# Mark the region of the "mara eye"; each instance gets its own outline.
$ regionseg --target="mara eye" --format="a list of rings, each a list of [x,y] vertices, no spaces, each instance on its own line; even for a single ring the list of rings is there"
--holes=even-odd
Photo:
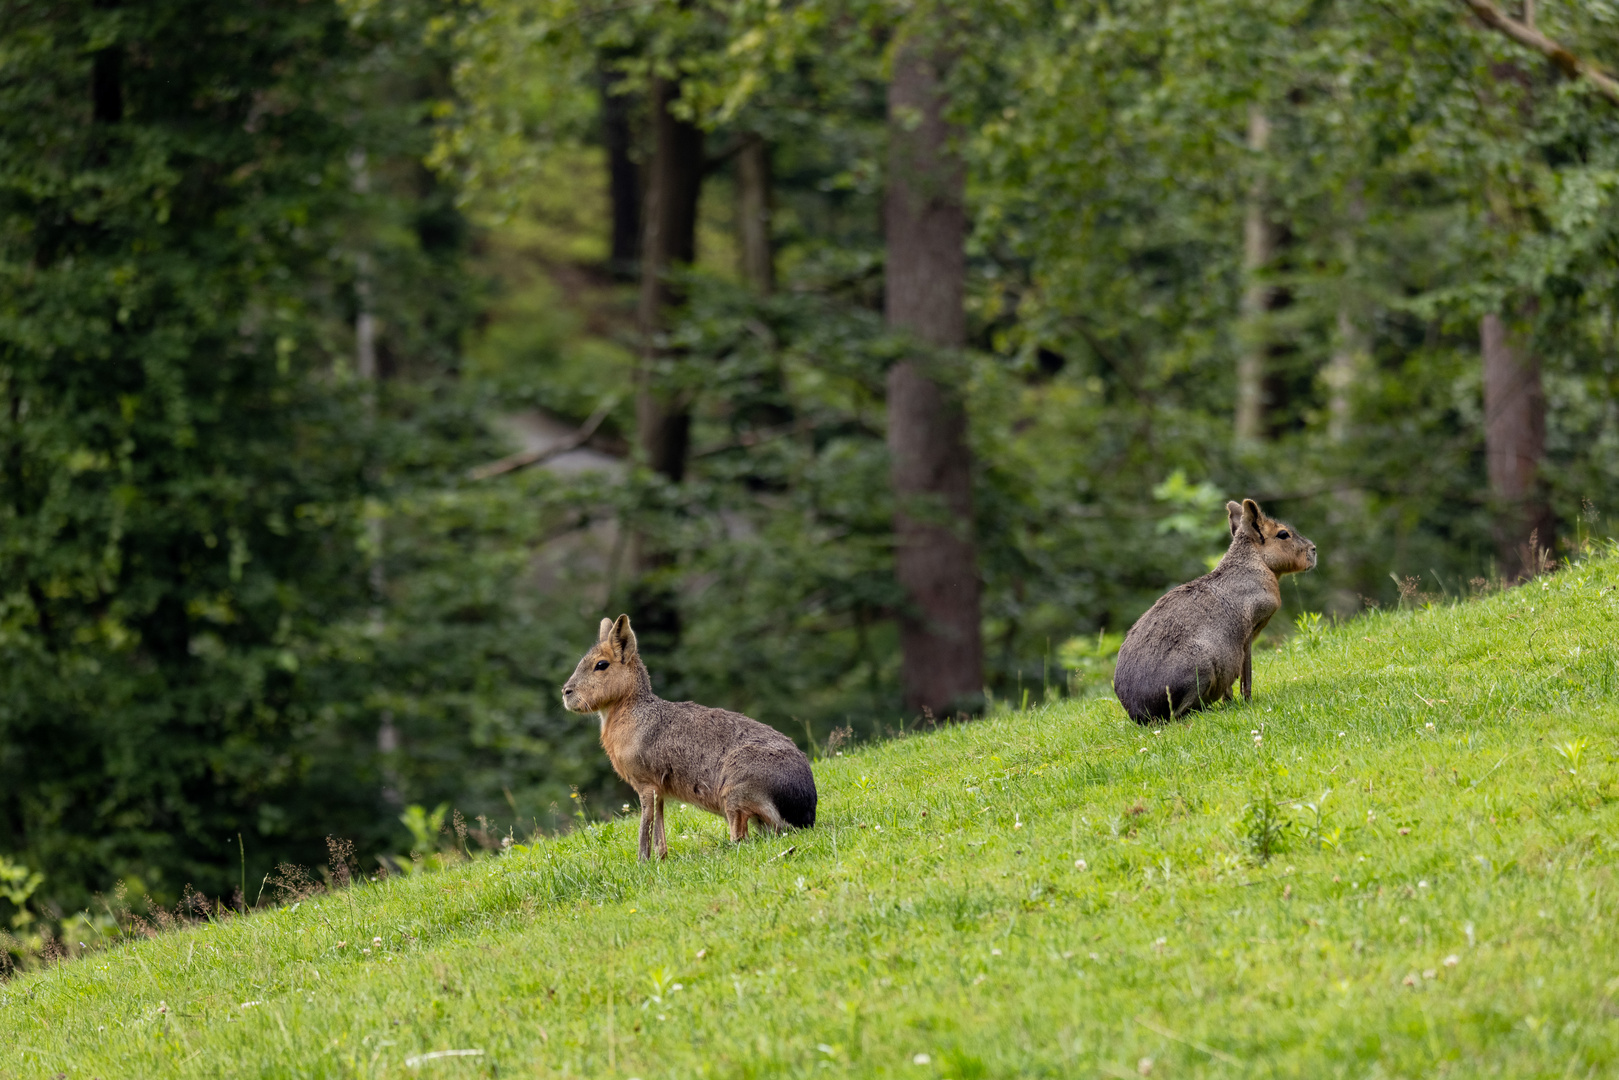
[[[1276,534],[1278,539],[1286,539],[1290,538],[1290,533],[1285,529],[1280,531]]]
[[[594,669],[598,671],[607,669],[610,665],[610,662],[606,660],[600,660],[595,664]]]

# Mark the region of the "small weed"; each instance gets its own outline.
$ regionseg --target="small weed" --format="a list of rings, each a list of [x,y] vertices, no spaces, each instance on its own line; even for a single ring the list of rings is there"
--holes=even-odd
[[[648,1003],[654,1002],[662,1003],[672,990],[681,987],[679,983],[675,981],[675,977],[666,966],[660,966],[648,972],[647,980],[651,988],[651,992],[648,998]]]
[[[824,756],[833,757],[842,753],[842,747],[852,742],[854,732],[851,726],[846,726],[838,728],[834,728],[827,737],[824,748]]]
[[[1399,604],[1402,609],[1410,607],[1420,608],[1431,605],[1441,598],[1437,595],[1421,591],[1421,576],[1409,576],[1402,577],[1390,572],[1390,578],[1394,581],[1400,597]]]
[[[351,883],[358,869],[353,841],[328,835],[326,839],[329,856],[328,866],[332,885],[337,888],[345,888]]]
[[[411,833],[417,850],[425,854],[438,848],[437,837],[441,831],[448,808],[448,803],[440,803],[430,814],[420,805],[415,804],[408,806],[406,810],[398,819]]]
[[[1249,800],[1238,823],[1238,837],[1242,846],[1256,862],[1263,864],[1286,849],[1289,823],[1270,791],[1267,790]]]
[[[409,805],[398,820],[410,831],[414,843],[409,860],[395,854],[382,862],[388,870],[409,876],[423,869],[437,870],[471,857],[465,841],[470,831],[458,810],[449,824],[444,821],[449,810],[448,804],[442,802],[430,813],[418,804]],[[575,790],[572,797],[580,800],[574,817],[582,822],[587,821],[582,796]]]
[[[44,881],[44,876],[36,871],[30,871],[27,866],[9,861],[4,855],[0,855],[0,897],[10,902],[17,909],[10,920],[13,929],[25,928],[34,918],[26,905],[29,899]]]
[[[1593,780],[1581,775],[1581,770],[1584,754],[1588,746],[1587,741],[1582,737],[1563,741],[1559,744],[1554,744],[1553,749],[1564,762],[1566,766],[1558,771],[1566,773],[1574,790],[1578,791],[1588,787],[1594,791],[1598,786]]]
[[[301,902],[322,891],[323,887],[305,868],[288,862],[279,863],[265,881],[275,902],[282,904]]]
[[[1324,809],[1332,791],[1328,788],[1313,802],[1300,802],[1294,806],[1298,816],[1295,822],[1295,830],[1307,848],[1315,850],[1335,850],[1339,848],[1344,832],[1343,827],[1332,827],[1329,832],[1324,819]]]
[[[1302,612],[1294,619],[1294,624],[1298,633],[1296,640],[1301,647],[1308,649],[1314,649],[1320,644],[1323,632],[1322,615],[1318,612]]]
[[[1588,744],[1584,738],[1577,738],[1554,745],[1554,751],[1567,762],[1566,773],[1572,777],[1577,777],[1584,753]]]

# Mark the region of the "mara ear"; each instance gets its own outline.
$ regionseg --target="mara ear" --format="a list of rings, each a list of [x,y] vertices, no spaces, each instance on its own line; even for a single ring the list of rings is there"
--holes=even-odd
[[[603,617],[599,625],[598,636],[598,644],[607,641],[609,633],[612,629],[614,624],[612,619]]]
[[[1244,499],[1242,503],[1243,527],[1245,531],[1251,531],[1252,537],[1262,544],[1264,543],[1263,523],[1265,519],[1263,512],[1257,502],[1251,499]]]
[[[627,662],[638,655],[637,642],[627,614],[621,614],[611,626],[607,639],[615,650],[622,661]]]
[[[1250,500],[1245,500],[1241,503],[1229,501],[1226,506],[1231,534],[1233,538],[1242,537],[1255,542],[1263,543],[1263,535],[1258,526],[1259,512],[1257,504]],[[1250,517],[1250,507],[1253,513]]]

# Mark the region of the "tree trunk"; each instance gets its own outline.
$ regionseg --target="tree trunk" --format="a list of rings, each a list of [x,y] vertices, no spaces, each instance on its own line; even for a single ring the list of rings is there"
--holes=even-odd
[[[605,56],[598,70],[601,98],[602,138],[608,166],[611,224],[610,268],[615,275],[630,276],[639,257],[642,239],[640,172],[632,156],[633,142],[629,102],[617,89],[617,79],[609,65],[612,56]]]
[[[1542,570],[1545,553],[1554,547],[1555,523],[1539,476],[1545,452],[1545,403],[1538,355],[1511,336],[1500,314],[1485,314],[1480,327],[1484,387],[1486,462],[1494,513],[1494,539],[1501,572],[1510,581],[1524,580]]]
[[[663,385],[659,369],[673,355],[667,344],[670,312],[685,300],[672,273],[689,266],[695,259],[697,210],[705,164],[701,129],[670,114],[669,107],[680,95],[680,83],[657,77],[651,87],[652,158],[647,167],[638,323],[643,345],[637,399],[638,444],[648,466],[674,483],[683,480],[689,446],[689,401]],[[674,557],[650,535],[639,534],[632,541],[637,572],[627,598],[636,618],[637,633],[643,655],[666,658],[674,652],[682,631],[678,601],[664,574]],[[674,669],[667,661],[662,666],[666,673]],[[675,692],[666,683],[664,693]]]
[[[374,310],[374,275],[370,252],[362,250],[355,254],[355,373],[364,385],[365,407],[371,420],[375,421],[376,384],[382,376],[377,360],[376,338],[377,322]],[[379,637],[383,629],[387,599],[384,554],[386,539],[383,519],[369,514],[365,523],[370,559],[368,582],[372,594],[371,623]],[[385,804],[397,808],[403,806],[402,783],[393,758],[399,749],[400,741],[392,710],[385,708],[379,714],[376,741],[383,784],[380,794]],[[348,154],[352,188],[357,195],[367,195],[371,192],[368,156],[363,149],[356,148]]]
[[[1370,365],[1368,336],[1363,328],[1358,293],[1354,284],[1357,261],[1357,238],[1366,216],[1363,181],[1358,178],[1352,180],[1341,237],[1341,248],[1345,271],[1340,287],[1334,347],[1323,375],[1328,391],[1328,437],[1333,444],[1346,442],[1354,428],[1354,399],[1356,389],[1366,377]]]
[[[737,155],[738,204],[739,226],[738,231],[740,268],[742,279],[760,295],[770,295],[774,289],[774,267],[771,237],[771,195],[772,191],[771,148],[762,137],[755,135],[746,139]]]
[[[1256,177],[1250,189],[1245,210],[1243,267],[1246,284],[1241,303],[1240,350],[1237,363],[1234,437],[1239,446],[1257,444],[1264,430],[1266,359],[1269,349],[1266,314],[1276,305],[1277,293],[1275,287],[1262,279],[1275,257],[1278,245],[1276,228],[1270,217],[1268,186],[1261,175]],[[1267,149],[1271,125],[1264,111],[1256,105],[1250,108],[1247,138],[1248,149],[1257,157]]]
[[[649,467],[678,483],[683,477],[689,440],[688,403],[657,386],[657,363],[668,355],[664,340],[669,310],[684,300],[670,273],[694,262],[698,199],[704,170],[702,129],[673,116],[668,108],[680,95],[679,83],[658,77],[652,84],[653,157],[649,168],[638,319],[643,345],[637,412],[639,441]]]
[[[92,120],[98,123],[116,123],[122,120],[123,112],[122,79],[122,48],[115,45],[97,51],[92,58]]]
[[[1364,335],[1347,306],[1341,304],[1336,315],[1336,341],[1324,375],[1329,394],[1328,407],[1328,438],[1335,443],[1346,442],[1353,428],[1353,406],[1355,389],[1365,375],[1367,350]]]
[[[367,384],[366,396],[368,407],[375,409],[375,384],[380,377],[376,353],[376,320],[373,308],[371,263],[369,254],[361,252],[357,257],[356,291],[357,307],[355,325],[357,375]],[[383,780],[381,798],[389,806],[402,807],[401,781],[392,757],[399,749],[399,737],[392,710],[385,708],[380,713],[376,741]],[[387,597],[384,560],[385,532],[383,519],[373,515],[366,518],[366,529],[371,555],[368,577],[373,599],[372,620],[381,629]],[[366,180],[363,171],[357,178],[357,186]]]
[[[943,716],[982,692],[980,585],[973,542],[970,462],[963,405],[956,394],[936,382],[924,357],[897,362],[888,375],[888,438],[895,503],[895,571],[909,604],[901,614],[902,682],[906,707]],[[940,350],[958,349],[965,344],[964,288],[966,223],[963,164],[949,144],[954,133],[946,121],[938,60],[914,40],[898,49],[888,97],[890,151],[885,216],[886,246],[886,316],[889,324]]]

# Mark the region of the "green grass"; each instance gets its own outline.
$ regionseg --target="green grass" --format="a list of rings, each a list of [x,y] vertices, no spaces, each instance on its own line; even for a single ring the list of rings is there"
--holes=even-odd
[[[890,1075],[909,1078],[1003,1076],[1612,1076],[1619,1072],[1619,766],[1619,561],[1601,559],[1478,603],[1367,617],[1259,658],[1254,703],[1215,709],[1158,732],[1136,728],[1110,701],[1069,703],[887,743],[817,764],[822,822],[815,830],[731,847],[718,820],[687,808],[673,813],[668,863],[639,866],[629,817],[502,856],[111,949],[0,985],[0,1076],[581,1076],[597,1077]],[[483,1053],[407,1064],[407,1057],[450,1048]],[[1267,840],[1285,845],[1267,863],[1252,853]]]

